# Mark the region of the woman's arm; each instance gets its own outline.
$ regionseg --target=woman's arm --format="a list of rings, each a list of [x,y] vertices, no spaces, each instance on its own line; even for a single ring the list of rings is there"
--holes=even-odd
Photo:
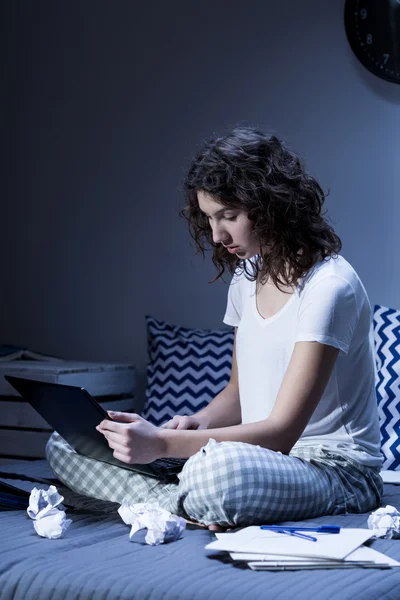
[[[232,356],[232,364],[230,381],[223,390],[213,398],[205,408],[191,415],[183,415],[177,414],[171,419],[162,425],[163,428],[170,429],[186,430],[218,428],[241,424],[241,413],[236,356],[236,336],[237,328],[235,328],[233,349]]]
[[[300,437],[320,400],[334,367],[339,350],[331,346],[312,341],[295,343],[293,353],[279,391],[275,405],[269,417],[259,422],[212,429],[184,430],[157,428],[137,414],[123,413],[109,414],[115,421],[104,419],[97,428],[106,438],[116,458],[129,464],[136,463],[148,463],[163,456],[187,458],[195,454],[212,438],[219,442],[224,441],[239,441],[257,445],[287,454]]]
[[[320,400],[333,370],[339,350],[333,347],[316,342],[297,342],[277,397],[275,405],[269,417],[259,422],[228,427],[194,431],[176,430],[160,430],[160,436],[164,443],[164,456],[188,458],[194,454],[212,438],[218,441],[239,441],[257,445],[287,454],[300,437]]]
[[[207,429],[216,428],[223,428],[229,426],[241,424],[241,413],[239,391],[237,362],[236,359],[236,338],[237,328],[235,328],[234,337],[234,341],[232,357],[232,365],[230,381],[226,387],[203,409],[193,415],[201,421]]]

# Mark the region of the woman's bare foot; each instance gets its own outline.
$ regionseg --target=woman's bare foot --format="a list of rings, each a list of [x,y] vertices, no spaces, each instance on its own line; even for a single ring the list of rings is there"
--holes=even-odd
[[[226,528],[216,524],[211,524],[207,526],[210,531],[218,532],[222,532],[231,531],[232,528]]]
[[[231,528],[227,528],[220,526],[216,524],[211,524],[207,526],[198,522],[185,518],[185,520],[187,523],[195,525],[200,527],[207,528],[211,531],[220,532],[230,531],[233,529]],[[174,515],[172,516],[176,516],[178,515]]]

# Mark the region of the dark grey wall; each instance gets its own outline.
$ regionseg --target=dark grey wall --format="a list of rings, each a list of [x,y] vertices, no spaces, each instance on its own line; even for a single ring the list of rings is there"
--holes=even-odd
[[[139,390],[143,391],[146,360],[145,313],[190,327],[221,327],[228,288],[223,283],[207,284],[214,274],[212,263],[193,256],[185,223],[177,215],[183,199],[179,189],[188,163],[205,137],[235,123],[252,124],[281,135],[305,158],[309,169],[330,192],[326,207],[344,244],[343,254],[354,264],[366,286],[372,302],[400,307],[400,281],[398,268],[400,87],[371,76],[352,55],[344,33],[342,0],[241,1],[237,0],[170,1],[92,0],[65,2],[58,0],[16,0],[2,3],[5,51],[2,120],[5,158],[2,162],[0,245],[3,278],[0,299],[0,339],[73,359],[135,362],[140,372]]]

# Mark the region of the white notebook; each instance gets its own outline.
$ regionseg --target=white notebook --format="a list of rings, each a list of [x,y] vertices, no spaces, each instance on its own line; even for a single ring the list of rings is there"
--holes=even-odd
[[[273,554],[266,554],[230,553],[231,559],[249,562],[250,567],[270,564],[274,566],[283,566],[290,565],[290,566],[321,565],[332,564],[337,562],[336,567],[348,563],[362,564],[371,563],[378,565],[388,565],[392,567],[399,567],[400,563],[378,551],[366,546],[361,546],[351,553],[342,561],[332,561],[328,559],[314,558],[309,558],[294,556],[284,556]]]
[[[352,552],[358,548],[367,540],[374,535],[371,529],[342,528],[338,534],[317,533],[313,532],[312,536],[317,538],[316,542],[268,530],[263,530],[258,526],[250,526],[237,532],[220,534],[217,540],[205,546],[206,550],[213,550],[257,554],[271,554],[291,557],[296,556],[342,560]]]

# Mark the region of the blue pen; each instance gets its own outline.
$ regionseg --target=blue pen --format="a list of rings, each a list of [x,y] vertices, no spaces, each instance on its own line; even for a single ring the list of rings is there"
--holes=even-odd
[[[281,533],[289,535],[308,540],[316,542],[317,538],[294,531],[286,529],[277,529],[279,528],[272,530],[277,533]]]
[[[259,527],[261,529],[274,531],[282,531],[282,530],[295,532],[300,531],[314,532],[321,533],[327,533],[336,534],[340,533],[340,526],[334,525],[323,525],[315,527],[305,527],[277,525],[264,525]]]

